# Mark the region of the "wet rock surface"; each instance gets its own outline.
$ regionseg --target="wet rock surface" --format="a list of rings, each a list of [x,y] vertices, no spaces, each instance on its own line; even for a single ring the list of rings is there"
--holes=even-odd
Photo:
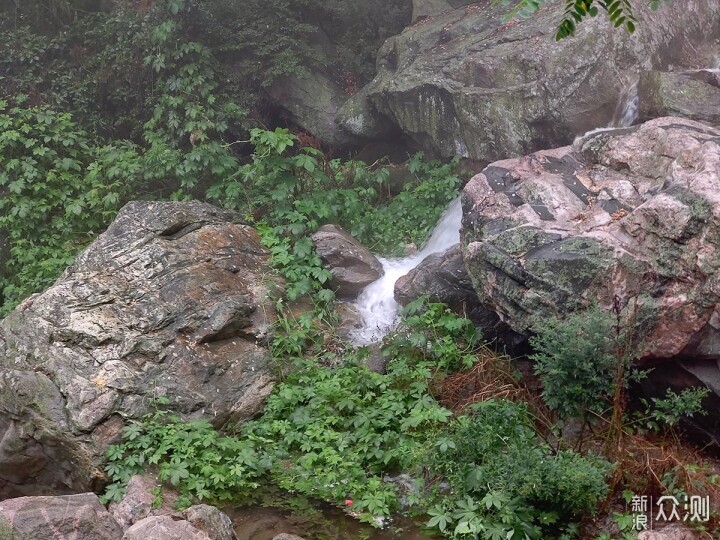
[[[718,73],[700,70],[691,72],[666,73],[654,71],[643,73],[640,78],[638,88],[640,121],[664,116],[677,116],[714,124],[720,124],[720,87],[717,83]]]
[[[514,331],[527,335],[535,319],[567,313],[597,301],[608,308],[616,300],[626,305],[642,339],[642,360],[692,359],[716,366],[720,356],[720,130],[704,124],[671,117],[651,121],[637,128],[600,132],[581,139],[574,146],[540,152],[523,158],[495,162],[471,180],[464,190],[463,250],[466,267],[482,304],[497,313]]]
[[[575,37],[558,41],[553,37],[564,6],[562,2],[548,3],[531,18],[503,22],[509,8],[498,3],[481,2],[465,6],[455,3],[455,10],[445,11],[444,2],[428,2],[429,15],[385,42],[378,55],[378,76],[361,91],[361,95],[339,110],[338,120],[349,133],[368,138],[383,136],[390,122],[425,149],[445,157],[457,155],[482,160],[496,160],[571,143],[574,136],[610,122],[623,87],[637,72],[673,64],[692,68],[712,45],[720,29],[720,6],[715,2],[693,0],[664,4],[660,10],[652,13],[644,2],[634,8],[640,24],[634,34],[615,31],[605,16],[590,18],[579,25]]]
[[[382,276],[383,272],[382,266],[375,256],[348,233],[340,227],[335,225],[323,225],[312,236],[317,253],[327,265],[332,274],[331,288],[335,289],[340,297],[353,298],[365,287]]]
[[[267,254],[253,229],[237,222],[235,216],[205,203],[137,202],[126,205],[112,225],[91,245],[50,289],[25,301],[0,324],[0,433],[0,497],[51,493],[58,494],[90,490],[101,474],[97,469],[106,446],[116,441],[127,418],[138,418],[151,410],[154,398],[167,397],[170,409],[186,418],[204,417],[219,425],[255,413],[272,386],[265,370],[268,354],[263,344],[274,315],[268,300]]]

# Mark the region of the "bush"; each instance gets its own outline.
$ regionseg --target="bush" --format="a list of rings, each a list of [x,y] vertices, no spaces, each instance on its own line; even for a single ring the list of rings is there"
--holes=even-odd
[[[551,317],[537,323],[533,328],[537,335],[530,340],[535,352],[530,356],[535,363],[535,371],[543,385],[542,395],[546,404],[562,418],[583,417],[590,412],[601,414],[610,406],[614,390],[614,376],[618,360],[614,335],[612,315],[596,306],[583,313],[571,315],[564,319]]]
[[[611,468],[610,464],[598,457],[567,451],[553,453],[549,446],[540,443],[526,405],[503,400],[489,400],[472,405],[473,413],[459,419],[454,428],[443,435],[428,458],[428,469],[449,482],[452,492],[450,496],[438,495],[428,525],[435,527],[455,538],[496,538],[506,538],[513,534],[535,538],[548,538],[558,524],[566,524],[575,517],[593,512],[596,506],[608,493],[606,478]]]
[[[139,157],[132,144],[120,142],[114,145],[96,146],[88,134],[76,126],[69,114],[59,113],[43,107],[9,108],[6,102],[0,100],[0,228],[9,246],[10,257],[1,273],[0,288],[2,299],[2,312],[6,312],[27,295],[48,285],[72,262],[77,251],[106,226],[136,182],[140,167]]]

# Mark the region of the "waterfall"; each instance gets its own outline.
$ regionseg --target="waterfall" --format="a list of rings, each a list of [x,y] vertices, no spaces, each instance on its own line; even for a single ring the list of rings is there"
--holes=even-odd
[[[622,91],[619,100],[613,119],[608,127],[621,128],[632,126],[639,118],[639,109],[638,78],[627,84]]]
[[[396,281],[418,266],[427,256],[437,253],[443,253],[460,242],[460,232],[462,213],[460,197],[456,197],[448,206],[421,251],[408,257],[397,259],[379,258],[384,270],[383,276],[363,289],[355,304],[358,311],[362,317],[362,327],[351,334],[351,338],[356,345],[367,345],[381,340],[394,326],[398,320],[399,306],[394,298],[394,289]]]
[[[639,76],[628,82],[623,89],[618,100],[613,118],[607,126],[597,128],[590,130],[583,134],[579,135],[575,138],[576,142],[588,136],[621,128],[630,127],[639,119],[639,99],[638,88]]]

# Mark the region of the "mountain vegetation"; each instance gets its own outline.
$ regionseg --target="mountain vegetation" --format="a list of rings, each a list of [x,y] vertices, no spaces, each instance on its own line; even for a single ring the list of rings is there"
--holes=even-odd
[[[310,235],[325,223],[339,224],[376,253],[398,256],[408,244],[421,244],[464,181],[458,159],[438,163],[415,153],[400,167],[384,159],[370,164],[322,147],[306,134],[287,127],[274,115],[266,91],[277,79],[302,72],[310,62],[329,62],[328,68],[355,85],[372,79],[377,47],[409,22],[410,3],[400,0],[132,0],[100,3],[87,0],[15,0],[0,9],[0,193],[0,314],[6,315],[31,294],[47,288],[130,199],[201,199],[233,210],[258,231],[285,288],[274,300],[279,316],[269,339],[277,384],[258,418],[220,432],[206,420],[187,421],[169,412],[160,398],[151,414],[125,425],[121,440],[106,451],[104,502],[119,500],[131,475],[150,470],[180,493],[179,503],[257,504],[279,492],[331,504],[376,527],[385,527],[396,513],[406,512],[440,537],[464,540],[604,538],[595,520],[609,518],[617,538],[633,537],[623,500],[662,493],[703,495],[720,501],[720,482],[698,455],[684,453],[679,434],[680,419],[702,415],[706,390],[688,390],[630,405],[629,389],[647,374],[636,368],[632,326],[621,309],[608,313],[598,309],[535,322],[531,370],[523,376],[516,362],[484,339],[472,322],[423,297],[404,308],[401,324],[374,351],[341,341],[334,330],[337,319],[329,271],[315,252]],[[570,38],[581,21],[604,11],[616,27],[635,30],[631,1],[570,1],[556,37]],[[513,9],[530,16],[544,1],[522,0]],[[372,353],[388,361],[383,375],[366,367]],[[717,533],[717,515],[697,528]],[[301,316],[293,308],[300,299],[310,306]],[[460,402],[450,399],[454,388],[464,390]]]

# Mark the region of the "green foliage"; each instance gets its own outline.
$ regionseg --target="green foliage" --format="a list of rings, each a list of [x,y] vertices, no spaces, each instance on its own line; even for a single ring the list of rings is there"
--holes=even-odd
[[[596,305],[587,310],[572,314],[564,319],[552,317],[539,322],[533,327],[537,335],[530,340],[535,352],[530,356],[535,363],[535,371],[543,385],[542,395],[545,402],[562,419],[587,418],[589,412],[599,417],[605,417],[617,395],[617,383],[623,392],[632,381],[637,381],[646,376],[647,372],[626,365],[632,358],[632,351],[627,351],[627,329],[617,327],[621,321],[610,313],[604,312]],[[702,401],[710,392],[705,388],[689,388],[677,394],[668,388],[665,398],[640,399],[645,410],[635,413],[634,418],[621,418],[623,424],[622,429],[647,429],[658,432],[676,426],[684,416],[689,418],[697,414],[706,414],[702,407]],[[618,379],[618,367],[622,368]]]
[[[309,293],[317,292],[331,277],[314,251],[310,235],[322,224],[331,222],[341,225],[362,243],[374,250],[387,253],[398,253],[406,243],[421,243],[435,224],[450,200],[455,197],[460,180],[453,172],[456,161],[444,165],[434,162],[424,162],[421,155],[413,156],[408,165],[409,175],[401,192],[394,196],[389,191],[389,167],[372,168],[358,161],[328,160],[318,149],[306,147],[295,150],[297,138],[286,129],[278,128],[273,131],[251,129],[251,142],[254,146],[253,160],[208,190],[208,197],[246,214],[260,217],[264,223],[259,226],[264,245],[270,249],[273,263],[287,282],[286,296],[292,300]],[[325,302],[332,298],[328,293],[323,293]]]
[[[67,265],[71,264],[78,249],[105,227],[135,183],[140,165],[136,150],[131,144],[122,142],[105,146],[95,146],[88,134],[76,126],[69,114],[55,112],[44,107],[8,108],[6,102],[0,100],[0,229],[9,247],[10,257],[4,269],[0,269],[3,311],[9,310],[26,295],[47,286]]]
[[[559,25],[556,34],[556,40],[560,40],[574,35],[577,25],[589,16],[594,17],[598,15],[599,11],[598,7],[604,11],[615,28],[624,26],[628,32],[634,33],[637,21],[633,12],[631,0],[565,0],[565,9],[562,21]],[[508,18],[516,16],[527,17],[531,16],[539,10],[549,0],[520,0],[513,8]],[[662,2],[667,2],[671,0],[645,0],[652,10],[657,10]],[[510,0],[496,0],[505,5],[510,5]]]
[[[682,390],[679,394],[668,388],[665,398],[651,398],[650,402],[644,399],[640,400],[646,409],[645,413],[638,413],[632,423],[632,427],[638,427],[658,432],[677,426],[682,418],[691,418],[696,415],[707,415],[707,411],[703,409],[702,400],[710,394],[710,390],[706,388],[691,388]]]
[[[392,377],[386,377],[370,371],[361,363],[347,362],[341,367],[333,370],[308,363],[302,364],[273,394],[267,404],[262,419],[246,426],[246,432],[262,443],[272,455],[274,480],[282,487],[339,504],[346,499],[354,499],[353,510],[372,516],[388,516],[397,506],[397,497],[393,485],[382,482],[383,473],[404,468],[415,447],[422,444],[421,434],[436,423],[446,421],[450,414],[424,392],[408,392]],[[417,373],[411,380],[420,387],[424,384],[423,373]],[[405,377],[403,383],[411,383]]]
[[[490,400],[473,405],[473,413],[463,417],[446,433],[444,442],[437,444],[426,459],[430,471],[450,482],[451,496],[439,492],[435,497],[435,504],[429,512],[428,526],[436,528],[451,538],[550,538],[560,523],[567,523],[576,517],[593,512],[598,502],[606,496],[608,489],[605,479],[611,468],[610,464],[592,455],[583,456],[571,451],[553,453],[550,447],[538,442],[538,436],[526,406],[504,400]]]
[[[257,443],[250,438],[241,439],[233,437],[222,436],[205,420],[184,421],[163,411],[159,411],[145,417],[141,422],[131,423],[123,429],[123,443],[111,446],[107,451],[108,462],[105,469],[111,482],[103,497],[105,502],[121,500],[128,479],[135,474],[142,473],[152,466],[157,466],[158,480],[169,483],[177,489],[180,495],[178,506],[188,507],[194,499],[214,503],[240,499],[259,487],[259,480],[269,469],[271,464]]]
[[[383,348],[383,354],[394,359],[387,370],[398,378],[417,369],[425,369],[427,378],[435,378],[451,372],[472,367],[475,362],[474,354],[482,344],[482,336],[469,319],[458,317],[443,304],[435,303],[428,303],[423,296],[405,306],[402,311],[403,323],[386,341]]]
[[[341,506],[346,499],[354,500],[352,508],[369,522],[388,515],[399,505],[395,485],[382,481],[385,474],[409,468],[424,446],[429,433],[436,433],[452,416],[430,395],[429,385],[438,361],[444,369],[449,369],[469,346],[470,332],[465,321],[452,315],[444,306],[429,304],[424,312],[416,305],[417,318],[409,320],[407,332],[421,331],[416,325],[430,323],[433,336],[445,343],[446,358],[439,350],[425,357],[426,342],[414,346],[408,343],[392,349],[393,356],[386,376],[370,371],[364,364],[369,351],[364,349],[346,353],[344,365],[334,368],[296,357],[294,371],[275,388],[266,405],[262,417],[242,426],[235,437],[221,437],[205,422],[184,422],[163,413],[153,414],[123,430],[124,442],[109,449],[106,471],[113,482],[105,498],[117,498],[131,475],[157,464],[160,477],[178,488],[186,505],[191,497],[211,501],[240,499],[259,484],[269,481],[290,491],[323,499]],[[304,347],[290,348],[285,341],[281,348],[283,354],[302,354]],[[457,339],[457,351],[453,351],[447,338]],[[304,342],[300,336],[294,343]]]
[[[19,92],[33,97],[34,103],[72,111],[83,127],[110,137],[128,138],[141,143],[142,125],[151,118],[158,102],[169,96],[194,103],[194,108],[222,109],[225,103],[234,103],[246,109],[254,107],[263,89],[278,79],[300,72],[311,62],[327,64],[331,74],[349,89],[374,76],[375,52],[385,39],[401,30],[410,17],[410,5],[403,0],[356,2],[348,0],[303,0],[291,2],[280,0],[155,0],[146,10],[127,0],[97,2],[90,0],[24,0],[0,6],[0,43],[6,52],[0,62],[5,79],[0,81],[0,89],[9,96]],[[204,102],[198,88],[213,84],[215,104]],[[310,43],[323,43],[323,32],[333,44],[329,50]],[[170,95],[163,87],[174,82],[180,83]],[[179,109],[175,104],[165,103],[162,108]],[[181,122],[186,113],[181,103],[179,113]]]
[[[532,357],[535,363],[535,371],[543,385],[543,399],[552,410],[556,411],[561,418],[584,417],[588,412],[603,413],[608,407],[614,392],[614,374],[617,363],[612,316],[595,306],[586,312],[571,315],[564,319],[552,317],[537,322],[534,329],[537,335],[530,340],[534,350]]]

